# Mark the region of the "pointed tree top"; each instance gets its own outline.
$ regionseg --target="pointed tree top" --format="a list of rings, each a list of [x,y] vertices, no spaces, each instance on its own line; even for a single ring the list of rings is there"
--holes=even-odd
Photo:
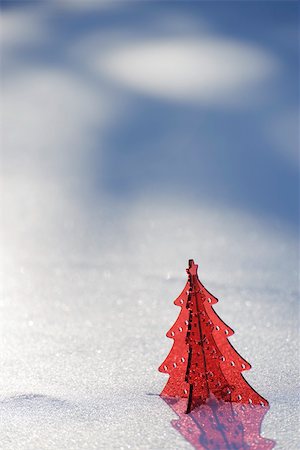
[[[186,270],[187,272],[190,276],[197,275],[197,273],[198,265],[194,263],[194,260],[192,259],[190,259],[188,263],[189,265],[189,266]]]

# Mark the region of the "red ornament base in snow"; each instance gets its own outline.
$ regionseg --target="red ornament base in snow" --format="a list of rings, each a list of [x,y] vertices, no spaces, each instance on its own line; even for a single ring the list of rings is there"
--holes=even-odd
[[[188,280],[182,292],[174,302],[181,310],[177,320],[168,332],[166,336],[175,340],[168,356],[159,368],[161,372],[169,374],[169,378],[161,394],[162,397],[181,398],[186,398],[186,414],[203,404],[211,397],[224,402],[235,402],[241,404],[267,406],[268,402],[255,391],[242,376],[241,372],[250,369],[250,364],[241,357],[227,339],[233,334],[233,330],[224,323],[211,306],[219,301],[211,294],[210,294],[198,279],[197,270],[198,266],[193,260],[189,260],[188,275]]]

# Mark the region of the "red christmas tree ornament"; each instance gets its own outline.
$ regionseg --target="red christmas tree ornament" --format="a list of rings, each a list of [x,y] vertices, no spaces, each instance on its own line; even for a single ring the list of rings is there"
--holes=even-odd
[[[242,404],[267,406],[268,402],[255,391],[242,376],[241,372],[250,369],[250,364],[242,358],[229,342],[228,338],[233,334],[233,330],[222,321],[212,307],[218,300],[210,294],[199,280],[197,273],[198,266],[193,260],[189,260],[188,275],[188,280],[182,292],[173,303],[182,309],[175,323],[167,333],[167,337],[172,338],[174,343],[167,357],[158,370],[169,375],[169,379],[160,395],[163,397],[186,398],[186,413],[205,403],[211,397],[224,402],[234,402]]]

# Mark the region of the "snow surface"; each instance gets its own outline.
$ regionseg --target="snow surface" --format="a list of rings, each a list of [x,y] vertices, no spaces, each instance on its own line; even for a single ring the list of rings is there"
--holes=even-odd
[[[159,395],[167,379],[157,369],[169,351],[172,342],[164,336],[180,312],[173,302],[186,282],[185,268],[190,257],[198,263],[200,280],[220,300],[215,310],[236,333],[230,341],[253,366],[244,376],[272,405],[263,423],[263,435],[277,441],[277,449],[298,450],[298,378],[297,233],[294,187],[298,182],[296,165],[297,131],[288,132],[291,116],[298,118],[296,58],[292,5],[274,4],[269,8],[255,1],[246,10],[235,2],[212,9],[208,2],[180,2],[147,2],[138,6],[130,2],[83,2],[60,0],[56,2],[6,2],[1,24],[3,60],[3,153],[1,238],[3,250],[1,259],[0,340],[0,448],[4,450],[190,449],[191,445],[169,424],[176,416]],[[186,81],[186,75],[199,67],[194,59],[200,49],[207,67],[216,67],[214,78],[209,70],[200,84],[196,75],[192,85]],[[239,48],[252,52],[251,80],[245,77]],[[162,78],[167,66],[172,76],[176,67],[176,86]],[[189,54],[182,50],[181,38],[192,47]],[[229,62],[226,81],[222,77],[224,60]],[[166,46],[169,41],[172,52],[165,62]],[[128,70],[127,55],[138,73]],[[143,53],[147,66],[139,64]],[[186,68],[180,64],[187,53]],[[154,78],[149,81],[149,65]]]
[[[271,229],[268,225],[240,213],[207,209],[193,210],[187,202],[168,203],[166,198],[145,199],[125,214],[121,207],[112,211],[103,201],[101,211],[82,205],[78,199],[63,194],[61,187],[41,180],[21,182],[8,177],[3,181],[5,189],[4,244],[4,295],[1,301],[1,449],[77,449],[116,448],[153,449],[190,448],[189,444],[169,425],[175,414],[158,396],[166,380],[157,370],[172,344],[164,335],[175,319],[179,309],[172,302],[184,285],[187,260],[192,257],[199,263],[199,274],[206,287],[221,300],[216,306],[217,313],[237,332],[231,339],[237,349],[253,366],[245,376],[257,390],[270,401],[271,408],[264,421],[263,436],[277,440],[278,449],[297,449],[297,400],[295,396],[298,372],[295,356],[298,352],[297,339],[296,274],[297,263],[296,242],[284,227]]]

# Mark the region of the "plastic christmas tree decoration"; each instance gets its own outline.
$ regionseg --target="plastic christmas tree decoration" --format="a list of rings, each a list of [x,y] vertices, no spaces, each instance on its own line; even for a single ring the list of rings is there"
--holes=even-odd
[[[167,337],[174,340],[173,345],[168,355],[159,368],[160,371],[169,375],[169,379],[160,395],[166,397],[186,399],[186,413],[203,404],[211,397],[224,402],[235,402],[241,404],[267,406],[268,402],[255,391],[242,376],[243,371],[250,369],[250,364],[242,358],[229,342],[228,338],[233,334],[233,330],[223,322],[212,307],[218,300],[211,294],[207,290],[199,280],[197,273],[198,266],[193,260],[189,260],[189,266],[187,270],[188,280],[183,290],[174,303],[181,308],[179,315],[175,323],[167,333]]]

